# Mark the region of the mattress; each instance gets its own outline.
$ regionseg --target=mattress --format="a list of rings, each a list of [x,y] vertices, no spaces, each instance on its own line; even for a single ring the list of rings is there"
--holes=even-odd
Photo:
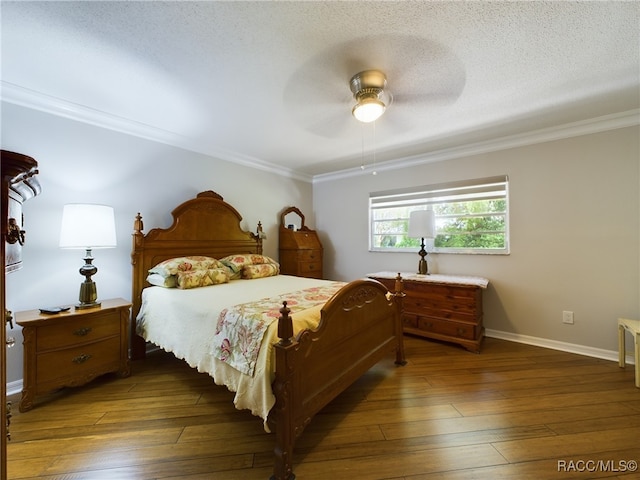
[[[136,320],[136,332],[148,341],[184,360],[192,367],[211,376],[216,384],[225,386],[234,393],[234,406],[239,409],[248,409],[253,414],[262,418],[268,432],[267,417],[276,401],[271,386],[274,379],[275,361],[273,345],[278,342],[277,331],[278,322],[274,321],[267,328],[259,350],[253,375],[242,373],[212,354],[216,328],[221,312],[237,305],[311,288],[328,286],[336,283],[331,281],[283,275],[276,276],[249,280],[233,280],[228,283],[186,290],[154,286],[145,288],[142,293],[142,305]],[[315,328],[319,322],[323,302],[314,307],[291,314],[294,326],[294,335],[304,328]]]

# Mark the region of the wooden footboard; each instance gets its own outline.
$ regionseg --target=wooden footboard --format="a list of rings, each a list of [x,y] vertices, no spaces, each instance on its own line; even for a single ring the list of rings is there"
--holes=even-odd
[[[401,318],[403,293],[402,280],[399,274],[395,284],[395,292],[390,293],[381,283],[370,279],[357,280],[346,285],[322,308],[320,324],[316,330],[304,330],[294,339],[292,322],[285,302],[279,319],[278,334],[281,340],[276,345],[276,374],[273,386],[276,402],[269,419],[276,435],[274,473],[271,480],[293,480],[292,457],[295,440],[309,423],[314,415],[342,392],[374,365],[391,352],[395,352],[397,365],[405,365]]]

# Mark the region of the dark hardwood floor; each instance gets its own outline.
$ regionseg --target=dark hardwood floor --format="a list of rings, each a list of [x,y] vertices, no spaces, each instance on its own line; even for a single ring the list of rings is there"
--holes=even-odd
[[[378,364],[315,418],[296,444],[294,472],[299,480],[387,479],[404,480],[619,478],[640,480],[640,472],[633,467],[640,461],[640,389],[634,387],[633,365],[622,370],[617,363],[489,338],[485,340],[481,355],[470,353],[456,346],[406,337],[408,365],[396,368],[391,358]],[[26,413],[17,412],[18,394],[11,397],[14,407],[8,455],[9,479],[72,480],[141,480],[162,479],[205,480],[267,479],[271,474],[273,436],[264,432],[261,420],[233,407],[232,394],[170,355],[160,351],[133,365],[130,378],[121,379],[108,375],[80,388],[68,389],[37,399],[36,408]]]

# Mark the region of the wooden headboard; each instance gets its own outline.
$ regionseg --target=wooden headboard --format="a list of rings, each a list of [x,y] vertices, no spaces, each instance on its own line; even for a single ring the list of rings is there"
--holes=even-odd
[[[133,241],[131,259],[133,269],[132,276],[132,313],[131,328],[132,358],[141,358],[133,353],[140,348],[144,349],[144,340],[135,334],[135,321],[141,306],[142,290],[149,285],[146,281],[148,270],[161,261],[177,257],[192,255],[201,255],[219,258],[234,254],[245,253],[253,253],[262,254],[262,227],[259,222],[255,233],[242,230],[240,224],[242,217],[234,207],[224,201],[222,196],[210,190],[198,194],[195,198],[182,203],[171,212],[173,219],[172,225],[166,229],[154,228],[144,235],[142,217],[139,212],[134,222]]]

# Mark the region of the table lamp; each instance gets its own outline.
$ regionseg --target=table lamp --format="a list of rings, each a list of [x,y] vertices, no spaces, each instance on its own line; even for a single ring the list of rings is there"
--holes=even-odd
[[[78,309],[91,308],[101,306],[97,299],[97,287],[91,276],[97,273],[97,267],[93,265],[92,249],[103,248],[116,248],[116,234],[113,208],[105,205],[87,204],[66,204],[63,209],[62,223],[59,246],[68,249],[86,249],[85,263],[78,271],[86,278],[81,284],[79,298],[79,304],[74,308]]]
[[[427,253],[424,242],[425,238],[434,238],[435,234],[434,220],[435,219],[433,210],[417,210],[410,212],[408,234],[409,237],[416,238],[421,238],[421,249],[419,252],[420,258],[418,270],[418,274],[425,275],[429,275],[428,266],[425,257]]]

